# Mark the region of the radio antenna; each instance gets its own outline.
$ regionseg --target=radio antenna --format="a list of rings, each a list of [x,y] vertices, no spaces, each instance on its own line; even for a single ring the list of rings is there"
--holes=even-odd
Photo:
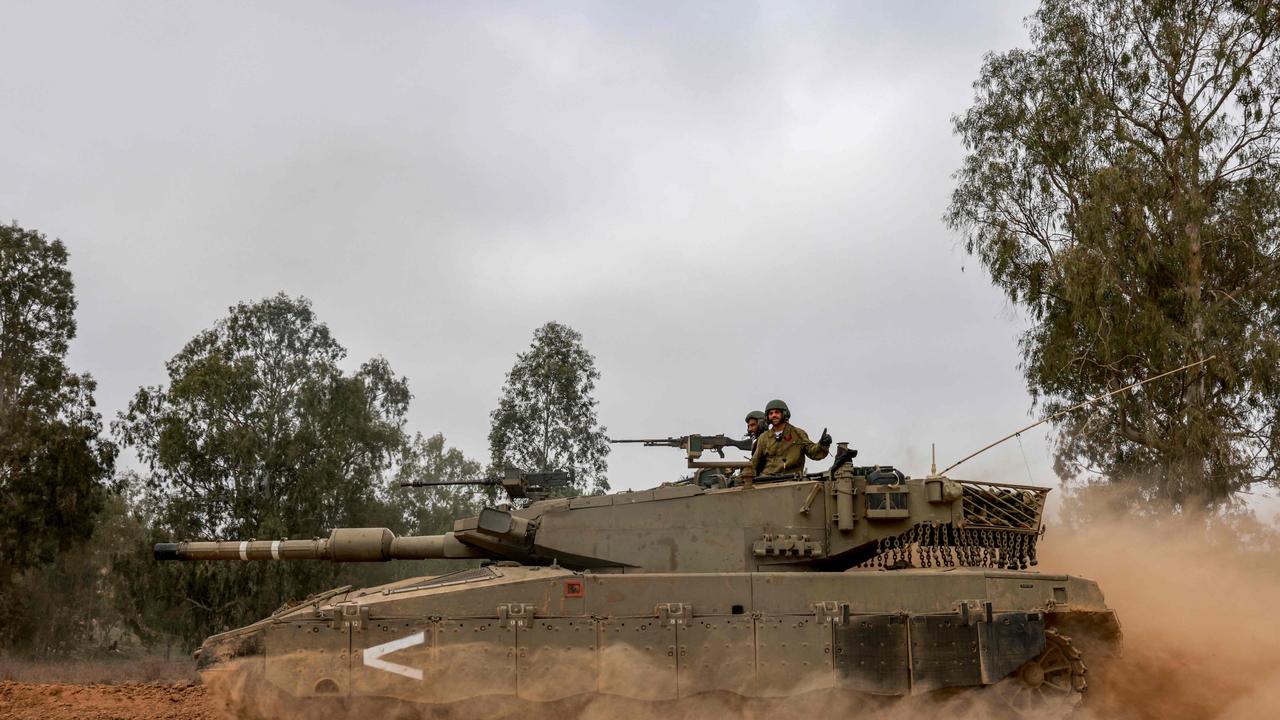
[[[1216,358],[1216,354],[1206,358],[1131,384],[1121,388],[1082,402],[1052,414],[1036,422],[1007,435],[996,441],[987,445],[954,463],[943,470],[939,475],[944,475],[952,469],[984,452],[997,446],[1008,440],[1019,436],[1025,432],[1047,422],[1110,397],[1145,384],[1183,371],[1206,363]]]

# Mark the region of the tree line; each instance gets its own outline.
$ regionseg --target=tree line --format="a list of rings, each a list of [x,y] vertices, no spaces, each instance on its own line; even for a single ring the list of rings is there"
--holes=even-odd
[[[159,564],[150,559],[151,544],[176,539],[323,537],[334,527],[387,527],[401,534],[430,534],[451,531],[452,521],[494,498],[467,486],[403,489],[399,483],[471,480],[510,466],[539,471],[574,468],[579,493],[607,489],[605,429],[597,423],[593,391],[599,374],[577,331],[553,321],[536,330],[529,350],[518,355],[492,416],[489,467],[447,444],[443,435],[408,431],[406,417],[413,398],[408,381],[379,356],[344,371],[347,353],[305,299],[281,295],[236,305],[166,362],[166,382],[141,388],[108,425],[94,405],[94,379],[68,369],[65,356],[76,331],[74,290],[65,244],[14,224],[0,227],[0,569],[0,650],[56,655],[115,647],[163,644],[190,647],[210,634],[248,623],[314,592],[345,584],[373,584],[449,568],[447,561],[356,566],[325,563],[253,563]]]
[[[1256,487],[1280,487],[1280,9],[1276,0],[1044,0],[1028,21],[1030,47],[988,54],[976,81],[973,104],[953,119],[965,153],[945,217],[994,282],[1030,319],[1020,344],[1025,382],[1040,410],[1053,412],[1187,363],[1214,358],[1170,380],[1151,383],[1055,421],[1055,469],[1065,484],[1124,486],[1128,510],[1230,508]],[[574,467],[580,492],[606,491],[607,446],[592,395],[600,375],[578,332],[554,322],[542,326],[507,375],[491,419],[488,466],[447,445],[443,436],[408,432],[409,384],[381,357],[344,371],[346,353],[304,299],[281,295],[238,305],[168,361],[166,383],[142,388],[107,427],[94,404],[94,380],[66,366],[67,345],[75,335],[75,296],[64,244],[17,225],[0,226],[0,608],[0,647],[53,653],[118,636],[193,644],[206,634],[262,617],[284,601],[337,584],[378,582],[422,567],[268,563],[161,566],[149,560],[149,543],[170,538],[319,536],[336,526],[376,525],[413,533],[438,533],[485,498],[464,488],[398,493],[401,480],[461,479],[507,465],[542,471]],[[121,469],[121,451],[136,453],[142,464]]]

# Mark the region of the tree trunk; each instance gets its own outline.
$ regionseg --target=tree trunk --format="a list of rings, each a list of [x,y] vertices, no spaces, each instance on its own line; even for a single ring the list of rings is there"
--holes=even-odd
[[[1190,346],[1186,355],[1202,362],[1205,356],[1205,324],[1203,315],[1202,290],[1203,277],[1201,228],[1203,213],[1203,201],[1197,189],[1193,189],[1190,193],[1187,210],[1190,216],[1185,227],[1187,246],[1187,277],[1185,290],[1190,334]],[[1204,488],[1206,464],[1205,450],[1200,440],[1202,430],[1201,426],[1207,416],[1204,407],[1206,397],[1204,366],[1196,368],[1185,394],[1186,407],[1185,416],[1185,440],[1183,470],[1186,483],[1183,487]]]

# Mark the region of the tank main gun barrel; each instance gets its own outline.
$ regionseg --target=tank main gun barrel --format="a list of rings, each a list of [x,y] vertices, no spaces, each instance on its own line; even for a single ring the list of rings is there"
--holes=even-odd
[[[260,560],[328,560],[334,562],[381,562],[395,560],[486,558],[492,555],[481,549],[461,542],[452,534],[398,537],[387,528],[340,528],[332,531],[329,537],[308,540],[240,541],[201,541],[155,544],[153,553],[156,560],[202,561],[207,560],[251,561]]]

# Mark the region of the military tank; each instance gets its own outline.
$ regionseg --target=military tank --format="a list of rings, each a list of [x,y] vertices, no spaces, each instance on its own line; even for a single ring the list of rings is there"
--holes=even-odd
[[[332,589],[287,607],[251,625],[207,638],[196,654],[202,674],[233,665],[249,670],[291,707],[326,701],[386,700],[432,706],[481,696],[527,703],[551,703],[588,695],[665,702],[718,692],[746,698],[785,698],[812,692],[847,693],[860,697],[984,693],[1012,714],[1042,717],[1071,713],[1086,691],[1086,663],[1102,662],[1118,648],[1121,626],[1096,583],[1080,577],[1033,572],[1048,488],[936,477],[910,478],[892,467],[854,465],[855,452],[840,444],[831,470],[809,475],[755,478],[724,488],[689,482],[596,496],[548,497],[549,477],[510,472],[501,483],[514,502],[485,508],[444,535],[399,537],[383,528],[340,528],[318,539],[162,543],[153,550],[158,560],[379,562],[444,558],[476,560],[476,566],[442,575],[418,577],[376,587]],[[701,449],[696,437],[686,444],[692,465]]]

